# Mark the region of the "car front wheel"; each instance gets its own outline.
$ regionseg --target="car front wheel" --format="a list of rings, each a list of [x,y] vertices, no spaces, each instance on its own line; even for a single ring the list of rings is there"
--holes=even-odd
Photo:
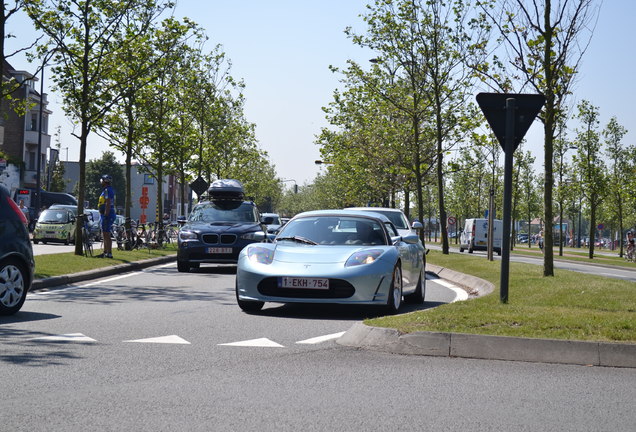
[[[386,307],[387,313],[392,314],[397,314],[401,306],[402,300],[402,274],[401,269],[398,264],[394,269],[393,274],[391,285],[389,291],[388,299]]]
[[[12,315],[19,311],[23,304],[26,298],[28,286],[28,277],[24,268],[21,264],[14,259],[8,259],[0,263],[0,315]]]
[[[425,300],[425,286],[426,280],[422,271],[420,274],[416,289],[414,293],[404,296],[405,303],[416,304],[423,304]]]
[[[239,299],[238,292],[238,287],[239,286],[235,285],[235,290],[237,303],[240,308],[245,312],[252,313],[260,311],[264,307],[264,302],[256,301],[244,301]]]
[[[190,268],[190,266],[188,262],[184,261],[177,261],[177,264],[178,272],[189,272]]]

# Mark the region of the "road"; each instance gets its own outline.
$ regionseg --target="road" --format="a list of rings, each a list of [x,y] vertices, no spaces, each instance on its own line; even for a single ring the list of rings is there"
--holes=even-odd
[[[0,381],[2,385],[2,431],[71,431],[106,430],[165,431],[282,431],[315,430],[342,431],[431,430],[566,430],[577,431],[634,430],[636,419],[632,404],[636,397],[636,372],[631,369],[604,368],[396,355],[354,349],[337,345],[334,339],[354,323],[377,312],[364,308],[267,304],[261,314],[246,315],[234,304],[234,267],[204,267],[195,273],[178,273],[175,263],[30,295],[20,314],[0,321]],[[456,292],[428,280],[426,309],[454,300]]]
[[[620,279],[629,281],[636,282],[636,270],[627,268],[613,267],[604,266],[592,263],[568,261],[560,261],[555,255],[554,266],[557,269],[563,269],[583,273]],[[511,262],[518,262],[536,265],[543,265],[543,255],[537,255],[536,257],[523,255],[517,255],[513,253],[510,258]],[[484,251],[474,251],[472,256],[482,256],[485,260],[487,253]],[[427,244],[426,247],[430,249],[441,250],[441,246],[434,244]],[[449,252],[456,253],[460,253],[458,248],[451,246]],[[494,260],[499,260],[502,258],[494,254]]]

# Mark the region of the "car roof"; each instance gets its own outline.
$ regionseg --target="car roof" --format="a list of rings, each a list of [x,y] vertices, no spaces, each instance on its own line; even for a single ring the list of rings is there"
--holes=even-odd
[[[366,211],[389,211],[398,213],[405,213],[401,210],[396,208],[378,207],[347,207],[349,208],[345,208],[345,210]]]
[[[331,210],[320,210],[304,212],[299,214],[294,217],[294,219],[302,217],[323,216],[343,216],[358,217],[362,216],[367,218],[376,219],[382,222],[391,222],[388,218],[382,214],[369,211],[363,211],[344,209],[345,210],[336,209]]]

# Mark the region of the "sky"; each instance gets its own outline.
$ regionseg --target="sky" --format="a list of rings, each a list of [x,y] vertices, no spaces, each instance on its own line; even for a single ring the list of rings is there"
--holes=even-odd
[[[360,16],[365,13],[366,0],[244,0],[238,1],[216,0],[178,0],[175,15],[189,17],[205,29],[209,39],[209,50],[218,42],[232,63],[231,75],[245,82],[245,114],[247,121],[256,124],[256,136],[261,148],[267,152],[280,178],[288,181],[286,185],[311,183],[317,173],[326,168],[314,164],[320,155],[316,139],[322,127],[328,127],[322,108],[330,103],[334,90],[340,86],[340,76],[331,72],[329,66],[345,67],[348,58],[365,65],[373,55],[353,44],[343,32],[348,25],[361,34],[366,28]],[[571,100],[574,104],[585,98],[600,109],[601,128],[614,116],[630,131],[625,138],[625,143],[636,144],[636,85],[633,75],[636,68],[636,57],[633,53],[636,37],[633,27],[636,16],[636,0],[604,0],[592,41],[583,60],[581,72]],[[79,140],[71,136],[72,126],[62,111],[60,96],[51,92],[49,79],[45,76],[44,85],[53,113],[49,123],[49,133],[53,133],[58,124],[62,127],[61,159],[79,160]],[[526,136],[528,143],[526,148],[534,153],[538,161],[543,161],[541,127],[536,121]],[[10,43],[33,36],[27,19],[18,17],[8,27],[18,37]],[[98,158],[109,146],[94,134],[89,139],[88,160]],[[16,69],[35,71],[35,66],[19,58],[14,58],[9,60]]]

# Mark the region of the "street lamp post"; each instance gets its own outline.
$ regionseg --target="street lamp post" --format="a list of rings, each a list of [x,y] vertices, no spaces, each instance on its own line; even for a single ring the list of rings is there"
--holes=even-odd
[[[41,204],[41,159],[43,124],[43,109],[44,99],[43,94],[44,72],[44,68],[45,64],[43,62],[41,70],[40,96],[39,111],[39,131],[38,136],[37,155],[36,170],[37,168],[36,177],[35,208],[36,215],[38,215],[40,210]]]

